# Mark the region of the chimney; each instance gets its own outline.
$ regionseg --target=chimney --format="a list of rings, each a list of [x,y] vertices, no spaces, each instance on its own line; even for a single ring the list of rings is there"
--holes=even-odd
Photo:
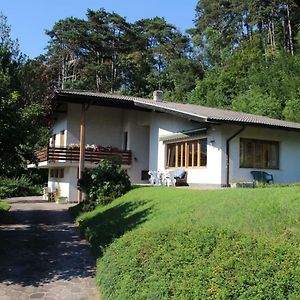
[[[153,100],[157,102],[162,102],[163,100],[163,91],[159,90],[155,90],[153,93]]]

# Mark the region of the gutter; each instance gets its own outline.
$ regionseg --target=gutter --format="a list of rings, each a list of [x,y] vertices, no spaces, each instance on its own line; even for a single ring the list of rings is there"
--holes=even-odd
[[[245,128],[245,126],[244,126],[240,129],[230,137],[226,140],[226,185],[224,186],[229,187],[230,187],[229,179],[230,171],[230,141],[240,134]]]

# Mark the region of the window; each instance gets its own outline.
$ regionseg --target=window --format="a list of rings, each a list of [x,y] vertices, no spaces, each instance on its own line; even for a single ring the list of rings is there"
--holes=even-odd
[[[50,177],[53,178],[64,178],[64,169],[62,168],[56,168],[54,169],[50,169]]]
[[[269,141],[249,139],[240,139],[240,168],[250,168],[273,169],[279,169],[279,142],[273,141]]]
[[[198,167],[207,165],[207,139],[200,139],[198,140],[194,140],[185,142],[181,142],[169,144],[167,144],[167,152],[166,167]]]
[[[60,178],[64,178],[64,169],[62,168],[63,169],[58,169],[58,177]]]

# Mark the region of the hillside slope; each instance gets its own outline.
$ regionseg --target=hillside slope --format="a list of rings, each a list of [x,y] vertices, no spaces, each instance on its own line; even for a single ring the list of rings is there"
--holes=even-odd
[[[300,295],[300,187],[203,191],[183,189],[149,187],[135,189],[106,207],[100,207],[93,211],[77,216],[77,221],[99,257],[98,263],[97,278],[104,299],[287,299],[299,299]]]

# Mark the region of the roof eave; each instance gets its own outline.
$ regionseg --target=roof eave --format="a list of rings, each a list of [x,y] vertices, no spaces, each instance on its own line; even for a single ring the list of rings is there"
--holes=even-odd
[[[275,125],[260,123],[257,122],[257,123],[241,121],[227,120],[223,120],[208,118],[208,122],[212,123],[215,122],[218,124],[224,124],[237,125],[241,126],[242,125],[250,127],[262,128],[277,129],[288,131],[293,131],[300,132],[300,128],[284,126]]]
[[[215,121],[208,121],[208,119],[206,117],[194,115],[195,114],[191,114],[177,110],[172,109],[165,107],[160,106],[155,104],[153,105],[149,103],[134,102],[135,106],[146,108],[153,111],[170,114],[173,115],[183,118],[187,119],[190,121],[194,121],[204,123],[208,123],[219,124],[219,122]]]

